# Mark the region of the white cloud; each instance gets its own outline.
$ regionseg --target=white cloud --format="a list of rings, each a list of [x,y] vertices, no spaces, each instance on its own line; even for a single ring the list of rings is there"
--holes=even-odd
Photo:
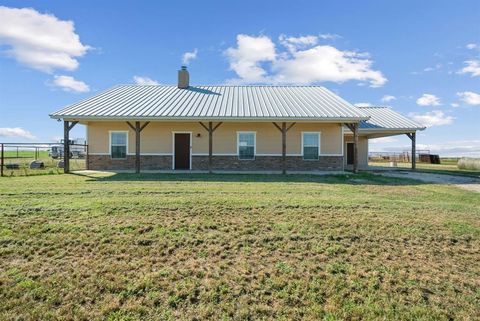
[[[463,102],[469,105],[480,105],[480,94],[474,92],[468,91],[464,92],[458,92],[457,94]]]
[[[332,46],[324,45],[317,45],[317,36],[288,37],[282,34],[279,39],[280,43],[286,47],[287,51],[277,51],[276,46],[268,36],[259,36],[237,35],[237,48],[230,47],[225,52],[230,64],[230,68],[240,77],[229,82],[246,83],[302,84],[309,84],[318,82],[329,81],[340,83],[351,80],[355,80],[370,83],[371,87],[378,87],[384,85],[387,80],[380,71],[371,69],[372,61],[368,59],[369,54],[350,51],[342,51]],[[269,66],[263,66],[262,63],[269,63]]]
[[[458,103],[453,103],[449,104],[452,105],[450,106],[456,108],[460,106]]]
[[[452,123],[454,119],[455,118],[451,116],[447,116],[443,111],[439,110],[433,110],[433,111],[422,114],[414,113],[410,113],[409,116],[415,121],[427,127],[438,126],[443,125],[447,125]]]
[[[29,67],[45,72],[51,72],[56,69],[74,70],[78,68],[79,63],[76,58],[81,57],[86,54],[90,47],[81,43],[79,37],[75,32],[73,21],[68,21],[60,20],[53,15],[40,13],[34,9],[28,8],[19,9],[0,6],[0,46],[6,47],[5,53],[14,58],[19,62]]]
[[[371,69],[372,60],[365,59],[363,54],[354,52],[345,51],[341,51],[331,46],[324,46],[320,45],[309,49],[296,51],[290,57],[278,59],[273,65],[273,69],[276,73],[275,78],[276,82],[290,84],[307,84],[325,81],[330,81],[340,83],[350,80],[356,80],[364,82],[370,82],[370,87],[379,87],[385,84],[387,80],[382,73]]]
[[[308,46],[312,46],[317,44],[318,40],[318,37],[310,35],[306,36],[294,37],[288,37],[285,35],[280,35],[279,40],[281,44],[287,48],[290,52],[294,52],[298,50],[299,49],[304,48]]]
[[[397,142],[398,140],[396,138],[392,137],[383,137],[379,138],[371,139],[368,141],[374,144],[388,143]]]
[[[474,43],[470,43],[466,45],[466,48],[471,50],[475,49],[480,48],[480,45]]]
[[[196,47],[192,52],[185,52],[182,56],[182,63],[186,65],[188,65],[190,62],[191,61],[196,59],[197,57],[197,55],[198,51]]]
[[[421,106],[436,106],[440,105],[440,99],[436,96],[432,94],[424,94],[416,100],[416,103]]]
[[[319,38],[326,40],[333,40],[339,38],[341,38],[341,36],[337,34],[333,34],[327,33],[325,34],[321,34],[320,33]]]
[[[143,85],[157,85],[160,84],[156,81],[148,77],[140,76],[134,76],[133,79],[136,84]]]
[[[238,34],[237,37],[237,47],[235,48],[230,47],[224,52],[229,59],[230,67],[240,78],[238,81],[247,83],[266,82],[265,77],[267,73],[260,65],[261,62],[273,61],[276,57],[275,46],[271,39],[265,36],[254,37],[242,34]]]
[[[382,102],[389,102],[397,99],[395,98],[397,97],[390,95],[384,95],[381,99]]]
[[[16,137],[30,139],[35,139],[36,137],[28,131],[23,129],[19,127],[16,127],[12,128],[0,128],[0,137]]]
[[[65,91],[72,92],[80,93],[89,92],[90,90],[89,86],[84,82],[83,81],[79,81],[70,76],[56,76],[58,75],[54,76],[53,84],[58,87]]]
[[[469,60],[464,62],[465,65],[467,66],[463,68],[456,73],[463,74],[471,74],[471,77],[476,77],[480,76],[480,60]]]
[[[359,103],[358,103],[353,104],[357,107],[372,107],[372,104],[370,103],[361,102]]]

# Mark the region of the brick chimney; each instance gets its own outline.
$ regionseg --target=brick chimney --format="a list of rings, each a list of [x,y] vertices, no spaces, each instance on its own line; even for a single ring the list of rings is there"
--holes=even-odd
[[[183,89],[185,89],[189,87],[189,73],[186,66],[181,66],[181,70],[178,71],[178,88]]]

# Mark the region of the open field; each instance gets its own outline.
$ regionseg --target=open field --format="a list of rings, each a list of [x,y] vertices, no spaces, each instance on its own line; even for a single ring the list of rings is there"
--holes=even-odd
[[[35,155],[35,151],[36,150],[33,149],[29,150],[5,150],[4,153],[4,157],[7,158],[27,158],[34,159]],[[49,152],[46,150],[39,150],[37,154],[38,157],[44,159],[49,158]]]
[[[433,164],[423,163],[417,162],[417,170],[420,171],[432,173],[446,174],[455,175],[469,176],[476,177],[480,177],[480,170],[469,170],[459,169],[457,166],[457,162],[451,159],[442,159],[440,164]],[[376,161],[372,162],[370,161],[368,166],[375,166],[390,167],[388,162],[380,162]],[[397,165],[398,168],[411,168],[411,163],[406,163],[398,162]]]
[[[416,181],[363,174],[354,176],[246,175],[90,174],[0,178],[0,320],[100,320],[264,320],[268,319],[285,320],[475,320],[480,318],[480,197],[475,193],[447,186],[424,184]]]

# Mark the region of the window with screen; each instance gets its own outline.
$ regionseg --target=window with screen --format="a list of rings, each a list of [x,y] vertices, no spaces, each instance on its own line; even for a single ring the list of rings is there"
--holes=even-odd
[[[244,160],[250,160],[254,159],[255,155],[255,133],[251,132],[239,132],[238,135],[237,150],[238,148],[238,158]]]
[[[115,159],[119,159],[126,158],[127,152],[127,132],[111,132],[110,143],[111,158]]]
[[[308,160],[316,160],[319,158],[320,138],[320,134],[317,132],[313,133],[303,133],[303,139],[302,137],[303,145],[303,159]]]

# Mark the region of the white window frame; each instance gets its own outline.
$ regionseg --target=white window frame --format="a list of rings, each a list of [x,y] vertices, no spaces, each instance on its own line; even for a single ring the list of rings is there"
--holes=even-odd
[[[256,145],[257,147],[256,138],[256,131],[237,131],[237,156],[238,160],[247,161],[255,160],[256,158]],[[254,154],[252,159],[241,159],[240,157],[239,148],[240,150],[239,140],[240,134],[253,134],[254,136]]]
[[[129,149],[129,133],[128,131],[116,130],[112,130],[110,131],[109,132],[109,154],[111,159],[114,160],[124,160],[127,158]],[[126,149],[125,158],[113,158],[112,155],[112,134],[114,133],[122,133],[126,134]]]
[[[301,134],[301,152],[302,160],[311,161],[315,161],[319,159],[319,156],[321,156],[321,132],[315,131],[302,131]],[[304,156],[304,134],[317,134],[318,136],[318,154],[316,159],[305,159]]]

